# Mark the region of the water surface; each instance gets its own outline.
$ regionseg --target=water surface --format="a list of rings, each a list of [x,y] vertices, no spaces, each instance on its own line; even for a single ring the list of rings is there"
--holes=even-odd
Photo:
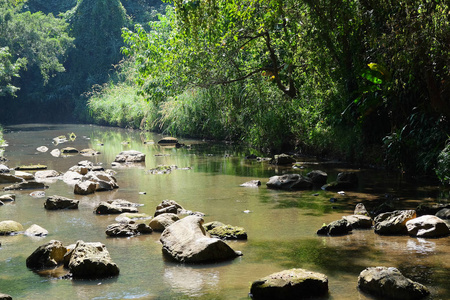
[[[149,140],[158,141],[162,136],[151,133],[87,125],[64,125],[26,124],[6,128],[4,136],[9,145],[5,152],[8,167],[41,163],[61,173],[86,158],[109,169],[115,156],[122,150],[137,150],[146,153],[146,163],[140,167],[116,169],[119,189],[111,192],[100,192],[86,196],[74,195],[73,188],[61,181],[49,184],[46,195],[58,195],[80,200],[79,210],[47,211],[43,208],[44,198],[37,199],[30,196],[30,191],[16,191],[16,202],[0,207],[0,220],[14,220],[23,224],[24,229],[35,223],[50,231],[46,238],[32,238],[21,235],[0,237],[0,292],[9,294],[17,299],[247,299],[251,283],[258,278],[289,268],[302,268],[326,274],[329,279],[330,299],[371,299],[357,290],[357,277],[364,268],[374,266],[395,266],[407,276],[428,286],[432,292],[431,299],[450,299],[450,238],[432,239],[420,239],[403,236],[388,237],[375,235],[372,230],[355,231],[350,235],[339,237],[319,237],[315,233],[322,225],[352,213],[355,205],[362,201],[369,209],[390,198],[398,208],[415,208],[419,203],[445,201],[439,197],[438,186],[406,182],[396,175],[374,170],[356,169],[345,165],[299,158],[304,164],[304,169],[285,168],[245,159],[246,149],[223,143],[209,143],[191,140],[183,140],[190,148],[163,148],[155,144],[143,144]],[[243,256],[226,263],[201,265],[186,265],[165,261],[162,256],[158,233],[130,238],[107,238],[105,228],[114,222],[115,216],[99,216],[92,213],[95,207],[101,200],[122,199],[144,204],[139,211],[152,215],[157,204],[166,199],[173,199],[187,209],[205,213],[205,222],[216,221],[243,227],[248,231],[248,241],[228,242],[232,248],[243,252]],[[120,269],[120,275],[113,279],[86,281],[75,281],[36,274],[25,267],[25,260],[37,247],[53,239],[61,240],[66,246],[79,240],[104,243]],[[320,169],[327,172],[331,181],[339,171],[350,170],[358,172],[361,186],[355,191],[346,191],[345,195],[320,190],[293,192],[269,190],[264,186],[270,176],[286,173],[306,173],[313,169]],[[93,148],[101,152],[100,156],[86,157],[75,155],[55,158],[49,154],[51,150],[68,146],[80,149]],[[152,175],[145,172],[161,164],[192,168],[188,170],[177,170],[165,175]],[[77,139],[55,146],[53,137],[76,133]],[[253,179],[262,180],[262,186],[258,188],[243,188],[238,185]],[[43,154],[35,149],[40,146],[47,146],[50,150]],[[330,198],[336,198],[338,202],[329,202]]]

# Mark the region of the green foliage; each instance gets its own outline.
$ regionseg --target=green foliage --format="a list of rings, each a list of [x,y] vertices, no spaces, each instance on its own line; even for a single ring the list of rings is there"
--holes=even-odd
[[[444,148],[439,154],[437,160],[436,174],[442,183],[445,184],[450,185],[450,140],[448,140]]]
[[[19,88],[11,84],[13,77],[19,77],[19,70],[26,65],[26,58],[20,58],[15,61],[11,61],[11,55],[8,47],[2,47],[0,50],[0,96],[8,95],[15,95],[15,93]]]

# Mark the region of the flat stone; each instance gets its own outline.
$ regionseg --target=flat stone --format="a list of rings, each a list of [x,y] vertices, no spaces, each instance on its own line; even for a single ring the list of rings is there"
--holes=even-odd
[[[430,215],[425,215],[417,218],[412,219],[406,222],[406,227],[410,236],[418,237],[431,238],[442,237],[450,235],[450,230],[447,225],[443,220],[436,216]]]

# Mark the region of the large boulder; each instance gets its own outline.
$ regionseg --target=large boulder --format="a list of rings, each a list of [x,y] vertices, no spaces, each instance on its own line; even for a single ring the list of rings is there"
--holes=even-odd
[[[16,233],[21,232],[24,230],[23,226],[19,223],[15,221],[11,220],[0,221],[0,235],[8,235]]]
[[[429,290],[424,286],[405,277],[398,269],[391,267],[370,267],[361,272],[358,278],[358,287],[363,291],[372,295],[382,297],[382,299],[410,300],[417,299],[421,299],[429,295]]]
[[[163,213],[165,214],[160,214],[154,218],[150,221],[149,226],[156,232],[162,232],[168,227],[180,219],[177,214],[169,213]]]
[[[344,235],[348,234],[352,231],[352,227],[345,218],[340,220],[334,221],[327,225],[323,225],[317,232],[318,235],[326,235],[333,236]]]
[[[22,178],[11,174],[3,173],[0,172],[0,184],[9,183],[16,183],[23,182],[26,181]]]
[[[447,236],[450,232],[450,230],[446,224],[443,220],[436,216],[430,215],[424,215],[406,222],[406,227],[410,236],[430,238]]]
[[[128,150],[130,151],[123,151],[118,154],[115,158],[114,162],[121,163],[136,163],[145,162],[145,154],[144,154],[141,152],[133,150]]]
[[[117,200],[112,200],[104,201],[99,204],[94,211],[97,214],[103,215],[104,214],[119,214],[127,212],[130,213],[137,213],[139,210],[135,207],[140,205],[135,203],[120,199],[115,199]]]
[[[67,248],[63,246],[61,242],[56,240],[52,240],[46,244],[39,246],[26,260],[26,266],[31,269],[38,270],[48,268],[53,268],[63,263],[65,254],[67,253]]]
[[[291,269],[272,274],[255,281],[251,284],[250,294],[254,300],[275,300],[298,299],[307,299],[327,296],[328,292],[328,278],[323,274],[302,269]]]
[[[320,187],[326,184],[327,182],[328,176],[326,172],[319,170],[314,170],[310,172],[309,171],[306,176],[311,179],[312,182],[314,187]]]
[[[98,242],[94,243],[89,243],[79,240],[74,248],[68,255],[68,267],[74,279],[97,279],[118,276],[120,271],[117,265],[112,260],[109,253],[104,244]]]
[[[268,182],[266,184],[268,188],[273,189],[299,190],[312,189],[313,184],[311,179],[302,175],[296,174],[286,174],[279,176],[274,176],[270,177]]]
[[[44,208],[48,210],[52,210],[71,209],[78,209],[79,201],[80,200],[75,200],[60,196],[54,195],[49,197],[48,197],[45,203],[44,204]]]
[[[204,221],[201,217],[195,216],[187,216],[165,229],[161,236],[160,240],[163,246],[162,249],[164,255],[176,261],[188,263],[202,263],[229,260],[241,255],[241,253],[235,251],[223,241],[219,239],[210,237],[206,232],[202,225]]]
[[[152,228],[145,224],[141,223],[136,223],[133,221],[131,221],[127,223],[118,223],[112,224],[107,226],[106,233],[108,236],[115,237],[126,237],[135,236],[141,234],[149,234],[153,232]]]
[[[374,218],[374,224],[375,222],[374,229],[375,233],[382,235],[401,235],[409,233],[406,227],[406,222],[416,217],[416,212],[413,210],[398,210],[391,212],[383,213]]]

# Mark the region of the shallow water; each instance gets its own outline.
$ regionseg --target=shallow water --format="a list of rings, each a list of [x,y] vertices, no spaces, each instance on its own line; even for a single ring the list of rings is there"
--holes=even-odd
[[[397,208],[413,208],[423,202],[448,201],[439,198],[439,190],[436,186],[409,183],[394,175],[372,170],[356,169],[360,179],[359,190],[340,195],[332,192],[314,191],[290,192],[269,190],[264,186],[270,176],[286,173],[306,173],[313,169],[326,170],[331,181],[339,171],[352,169],[348,166],[304,159],[304,169],[295,170],[244,159],[246,151],[232,145],[185,140],[180,141],[192,145],[191,149],[162,148],[155,144],[144,145],[144,141],[161,139],[160,135],[120,129],[86,125],[62,125],[26,124],[6,128],[4,137],[9,144],[5,152],[8,167],[41,163],[62,173],[79,161],[88,159],[109,169],[114,158],[120,151],[133,149],[146,153],[146,163],[141,167],[115,169],[120,188],[111,192],[100,192],[86,196],[73,195],[73,188],[61,181],[49,184],[46,195],[58,195],[80,200],[79,210],[47,211],[43,208],[44,198],[34,198],[29,195],[32,191],[16,191],[16,202],[0,206],[0,220],[14,220],[22,223],[25,229],[35,223],[49,230],[49,235],[44,238],[32,238],[21,235],[0,237],[0,292],[12,295],[14,299],[247,299],[251,283],[258,278],[289,268],[302,268],[326,274],[329,279],[330,299],[371,299],[357,290],[357,277],[362,270],[370,266],[394,266],[407,276],[428,286],[432,292],[430,299],[450,299],[450,238],[432,239],[420,239],[403,236],[388,237],[375,235],[371,230],[355,231],[350,235],[339,237],[319,237],[315,233],[322,225],[351,214],[356,203],[362,202],[370,209],[385,200],[385,194],[393,195]],[[165,199],[175,200],[187,209],[205,213],[205,222],[216,220],[246,228],[249,240],[229,242],[233,249],[242,251],[244,255],[230,262],[195,266],[164,261],[158,233],[130,238],[108,238],[105,233],[107,225],[114,223],[115,216],[100,216],[93,214],[94,207],[102,200],[123,199],[144,204],[138,211],[153,215],[156,205]],[[66,246],[79,240],[104,243],[120,270],[118,278],[104,280],[78,281],[39,275],[27,269],[24,261],[36,248],[52,239],[61,240]],[[95,158],[76,155],[55,158],[48,152],[68,146],[80,149],[93,148],[103,153]],[[161,164],[191,167],[191,170],[177,170],[165,175],[149,175],[145,171]],[[76,140],[55,146],[51,140],[58,135],[68,135],[73,132],[77,135]],[[263,185],[258,188],[243,188],[238,185],[253,179],[260,179]],[[43,154],[35,149],[40,146],[47,146],[50,150]],[[338,202],[329,202],[333,196]]]

